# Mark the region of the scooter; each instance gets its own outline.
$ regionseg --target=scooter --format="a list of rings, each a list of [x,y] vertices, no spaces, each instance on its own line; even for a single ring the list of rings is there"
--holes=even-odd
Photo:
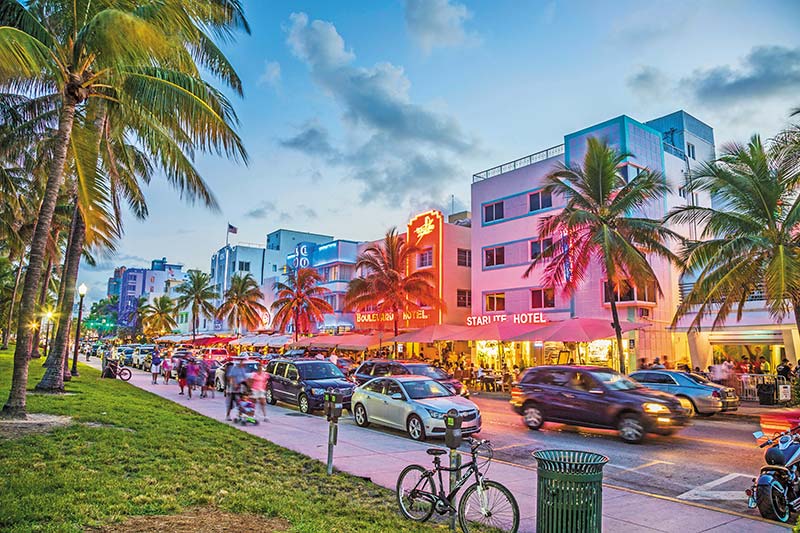
[[[787,522],[791,514],[800,510],[800,480],[798,476],[798,465],[800,465],[800,425],[789,430],[774,435],[759,445],[759,448],[767,448],[765,455],[766,465],[762,467],[758,478],[753,480],[753,486],[746,491],[749,509],[758,507],[761,516],[767,519]],[[752,433],[757,441],[765,437],[762,431]]]

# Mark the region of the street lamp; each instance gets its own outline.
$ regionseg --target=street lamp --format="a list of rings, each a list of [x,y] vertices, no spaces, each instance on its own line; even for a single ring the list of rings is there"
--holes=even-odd
[[[72,365],[71,372],[71,376],[80,376],[77,367],[77,362],[79,345],[81,324],[83,307],[84,296],[86,295],[88,288],[83,282],[78,288],[79,300],[79,305],[77,322],[75,332],[75,339]]]
[[[45,342],[45,357],[49,357],[50,341],[50,334],[51,326],[54,316],[53,310],[48,310],[45,316],[47,322],[47,326]]]

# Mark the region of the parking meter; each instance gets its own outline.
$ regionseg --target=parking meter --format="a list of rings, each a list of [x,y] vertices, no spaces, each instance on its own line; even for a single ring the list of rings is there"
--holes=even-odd
[[[342,415],[343,403],[343,394],[340,392],[329,390],[324,393],[324,412],[328,421],[337,422]]]
[[[444,419],[446,428],[445,438],[445,442],[448,447],[453,450],[458,449],[462,441],[462,432],[461,430],[463,418],[456,409],[451,409],[446,414]]]

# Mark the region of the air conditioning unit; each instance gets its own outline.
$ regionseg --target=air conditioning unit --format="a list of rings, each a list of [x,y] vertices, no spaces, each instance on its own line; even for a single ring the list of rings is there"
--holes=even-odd
[[[646,308],[638,308],[638,316],[641,318],[648,318],[650,315],[650,309]]]

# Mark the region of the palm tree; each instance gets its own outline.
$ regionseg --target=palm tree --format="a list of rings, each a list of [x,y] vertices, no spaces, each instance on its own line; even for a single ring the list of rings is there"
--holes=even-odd
[[[89,2],[76,8],[70,0],[54,0],[45,4],[5,0],[0,5],[0,82],[23,93],[54,93],[58,95],[58,118],[52,158],[29,252],[29,264],[23,285],[11,392],[2,413],[9,416],[24,416],[30,330],[23,325],[30,321],[43,265],[45,241],[49,233],[57,196],[63,183],[76,115],[80,116],[88,98],[98,98],[118,103],[131,111],[127,116],[138,116],[133,132],[141,144],[149,148],[173,169],[181,151],[201,147],[223,153],[238,150],[239,138],[229,136],[232,111],[221,95],[201,79],[201,68],[223,79],[234,88],[241,89],[234,71],[205,32],[226,39],[235,28],[248,29],[238,0],[212,0],[147,2],[110,5],[104,2]],[[207,117],[200,131],[185,127],[199,117]],[[175,136],[170,145],[154,146],[171,134]],[[167,135],[153,134],[160,129],[167,131]],[[175,173],[167,173],[168,179],[175,180]],[[190,191],[193,183],[183,186]],[[67,290],[65,299],[73,295]]]
[[[178,327],[175,317],[176,313],[176,309],[175,302],[167,295],[163,295],[154,299],[151,304],[146,304],[140,308],[143,327],[148,334],[159,335],[171,332]]]
[[[369,245],[358,257],[355,269],[363,274],[351,280],[345,298],[345,307],[358,311],[373,309],[380,313],[392,313],[395,337],[399,332],[399,320],[402,313],[417,310],[425,306],[444,310],[445,303],[438,297],[435,277],[431,272],[424,270],[409,272],[409,266],[421,250],[414,245],[409,243],[397,232],[396,228],[391,228],[386,234],[382,242]]]
[[[232,276],[230,286],[224,294],[222,303],[217,310],[216,317],[221,318],[227,318],[229,327],[235,328],[237,334],[241,334],[241,328],[243,324],[248,330],[256,330],[262,323],[261,314],[268,310],[262,303],[264,296],[252,274],[248,273],[243,275],[237,273]]]
[[[757,292],[763,292],[768,312],[779,322],[791,311],[800,330],[800,203],[797,188],[800,183],[800,169],[790,150],[781,142],[764,143],[756,134],[744,145],[734,143],[724,147],[721,156],[715,161],[703,164],[694,171],[688,189],[710,192],[715,199],[715,207],[686,206],[672,210],[668,218],[678,223],[691,222],[703,226],[701,241],[687,242],[682,253],[685,264],[685,272],[696,279],[691,290],[677,310],[675,322],[691,311],[697,312],[690,327],[699,327],[704,316],[715,315],[713,327],[721,326],[735,308],[738,321],[749,298]]]
[[[197,328],[199,324],[200,315],[203,314],[210,317],[215,315],[215,309],[212,302],[218,298],[218,294],[209,274],[196,270],[188,270],[186,280],[174,290],[180,295],[177,299],[176,304],[178,309],[190,308],[192,320],[192,340],[195,341]]]
[[[587,151],[582,165],[560,165],[545,178],[544,192],[566,198],[566,204],[561,212],[540,222],[539,234],[552,236],[552,243],[535,256],[523,276],[528,277],[538,265],[545,265],[540,280],[547,286],[561,287],[565,293],[572,295],[586,279],[594,259],[598,261],[606,280],[607,297],[610,304],[617,343],[620,371],[625,372],[621,327],[615,297],[622,281],[637,287],[653,284],[661,295],[660,284],[648,260],[648,256],[657,256],[678,263],[679,259],[667,246],[668,239],[680,240],[680,236],[664,226],[663,221],[635,215],[654,201],[665,196],[670,190],[661,172],[644,169],[635,177],[626,183],[620,172],[620,167],[632,154],[618,151],[603,141],[591,136],[587,141]]]
[[[287,269],[285,282],[276,281],[273,286],[277,299],[272,303],[273,317],[273,323],[281,332],[285,332],[289,323],[293,324],[295,342],[297,342],[300,333],[309,333],[312,325],[318,323],[324,319],[324,314],[334,312],[332,306],[322,297],[331,291],[318,285],[324,280],[317,270],[310,268],[299,268],[295,269]]]

